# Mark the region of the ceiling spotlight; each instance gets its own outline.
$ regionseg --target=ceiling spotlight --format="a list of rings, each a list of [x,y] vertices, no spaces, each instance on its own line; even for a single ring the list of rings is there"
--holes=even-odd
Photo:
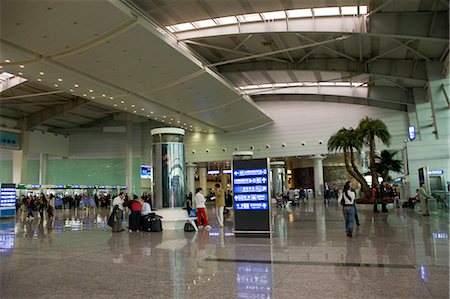
[[[58,84],[54,84],[55,87],[58,87]]]
[[[5,59],[5,62],[8,63],[11,61],[9,59]]]
[[[19,73],[17,74],[22,76],[24,74],[21,72],[17,72]]]
[[[87,96],[88,95],[84,93],[83,96]]]
[[[44,74],[45,73],[41,71],[41,72],[38,73],[43,76]]]
[[[106,97],[106,95],[104,94],[102,94],[102,97]]]
[[[135,110],[132,112],[137,113],[137,111]]]
[[[142,108],[140,109],[143,111],[146,109]]]
[[[115,104],[113,105],[116,107],[119,105]]]
[[[91,89],[89,89],[89,92],[92,93],[94,91]]]
[[[122,99],[121,104],[124,104],[126,102],[124,101]]]
[[[92,95],[91,99],[95,99],[94,95],[93,97]]]
[[[74,90],[72,89],[70,89],[70,92],[74,92]]]
[[[60,82],[62,82],[64,80],[61,78],[56,79]]]
[[[155,112],[152,111],[149,113],[153,114]]]
[[[111,95],[110,99],[113,100],[114,99]]]
[[[24,65],[19,65],[20,68],[24,68]]]
[[[37,81],[41,82],[43,80],[40,78],[38,78]]]
[[[127,110],[127,107],[125,107],[124,110]]]
[[[135,105],[133,104],[130,106],[135,107]]]
[[[78,88],[80,86],[78,84],[74,84],[74,87]]]

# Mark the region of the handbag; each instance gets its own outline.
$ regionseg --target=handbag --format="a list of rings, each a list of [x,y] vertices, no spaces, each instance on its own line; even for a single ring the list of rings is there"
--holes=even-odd
[[[184,231],[187,232],[191,232],[195,231],[195,229],[191,223],[185,223],[184,227]]]

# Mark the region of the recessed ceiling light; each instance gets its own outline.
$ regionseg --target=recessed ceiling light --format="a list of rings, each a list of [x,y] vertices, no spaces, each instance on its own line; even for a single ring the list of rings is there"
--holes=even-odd
[[[121,104],[124,104],[126,102],[124,101],[122,99]]]
[[[180,123],[180,121],[177,121],[177,123]]]
[[[21,72],[17,72],[19,73],[17,74],[22,76],[24,74]]]
[[[194,126],[190,125],[191,128]]]
[[[5,62],[8,63],[11,61],[9,59],[5,59]]]
[[[70,92],[74,92],[74,90],[72,89],[70,89]]]
[[[150,115],[147,115],[147,117],[150,117]]]
[[[137,111],[135,110],[132,112],[137,113]]]
[[[102,97],[106,97],[106,95],[104,94],[102,94]]]
[[[155,112],[152,111],[149,113],[153,114]]]
[[[171,118],[171,121],[173,121],[173,118]]]
[[[156,117],[153,119],[157,120],[159,118]]]
[[[54,84],[55,87],[58,87],[58,84]]]
[[[163,118],[166,118],[166,116],[163,116]]]
[[[95,99],[94,95],[93,97],[92,95],[91,99]]]
[[[60,82],[62,82],[64,80],[61,78],[56,79]]]
[[[41,71],[41,72],[38,73],[43,76],[44,74],[45,73]]]
[[[113,105],[116,107],[119,105],[115,104]]]
[[[171,122],[168,122],[168,124],[171,124]]]
[[[186,125],[186,123],[184,123],[182,124]]]
[[[127,110],[127,107],[125,107],[124,110]]]
[[[92,93],[94,91],[92,89],[88,89],[90,90],[88,91]]]
[[[143,111],[146,109],[142,108],[140,109]]]
[[[134,104],[131,105],[134,109],[135,105]]]
[[[24,68],[24,65],[19,65],[20,68]]]
[[[113,100],[114,99],[111,95],[110,99]]]
[[[165,122],[164,118],[162,121],[163,122]]]
[[[37,81],[41,82],[43,80],[40,78],[38,78]]]
[[[83,96],[87,96],[88,95],[84,93]]]
[[[74,87],[78,88],[80,86],[78,84],[74,84]]]

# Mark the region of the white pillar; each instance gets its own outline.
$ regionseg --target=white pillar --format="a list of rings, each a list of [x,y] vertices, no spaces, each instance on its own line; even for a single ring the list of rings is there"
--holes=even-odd
[[[208,195],[207,178],[207,168],[206,166],[202,166],[198,168],[199,176],[200,188],[202,188],[203,193],[206,197]]]
[[[24,128],[26,127],[26,120],[22,120],[21,123],[22,130],[21,131],[21,150],[13,150],[13,183],[26,183],[28,159],[28,133]]]
[[[325,157],[323,155],[317,154],[316,155],[312,156],[313,161],[314,165],[314,181],[315,197],[317,198],[321,198],[323,194],[323,168],[322,161]]]
[[[132,120],[127,120],[126,125],[126,182],[127,192],[130,199],[133,199],[134,190],[133,185],[133,125]]]
[[[40,185],[44,185],[47,184],[47,170],[48,158],[48,154],[42,153],[40,153],[39,168],[39,183]]]
[[[186,194],[189,194],[190,191],[194,197],[195,193],[195,172],[196,164],[192,163],[187,163],[186,168],[187,175],[186,173],[187,187]]]

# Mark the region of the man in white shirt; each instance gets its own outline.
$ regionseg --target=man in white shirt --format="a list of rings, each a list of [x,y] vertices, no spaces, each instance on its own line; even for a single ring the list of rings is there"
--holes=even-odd
[[[125,196],[123,192],[120,192],[118,196],[114,198],[113,202],[111,207],[112,209],[117,205],[119,209],[121,212],[121,219],[123,219],[123,215],[124,207],[123,208],[124,198]]]
[[[144,201],[141,197],[140,201],[142,205],[141,214],[142,217],[148,216],[151,212],[151,207],[149,203]]]

